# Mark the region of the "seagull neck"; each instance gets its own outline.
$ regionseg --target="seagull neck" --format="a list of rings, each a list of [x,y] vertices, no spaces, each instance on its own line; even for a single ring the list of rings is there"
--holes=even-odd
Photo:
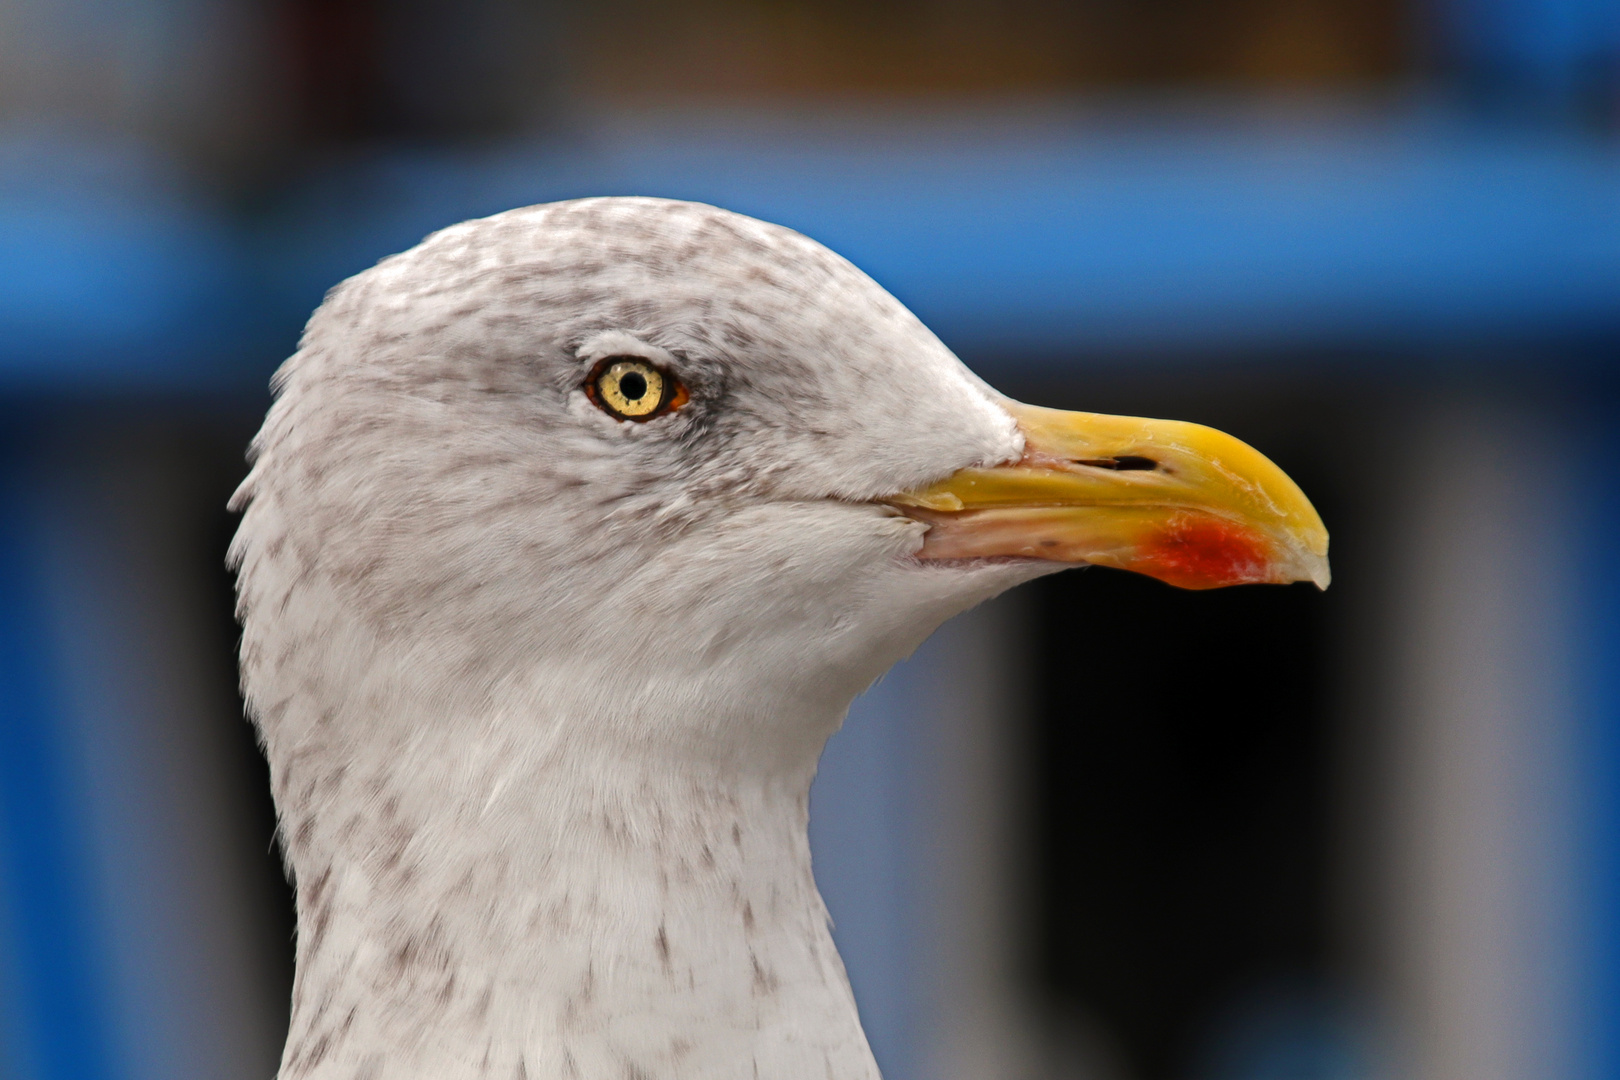
[[[814,765],[768,773],[610,753],[536,754],[493,737],[480,740],[482,760],[468,760],[466,739],[439,747],[419,738],[364,765],[352,759],[304,779],[312,754],[279,778],[279,787],[319,792],[302,816],[282,801],[288,849],[299,889],[298,970],[282,1080],[375,1075],[393,1080],[458,1080],[462,1077],[670,1077],[876,1080],[875,1071],[811,873],[806,831],[808,790]]]

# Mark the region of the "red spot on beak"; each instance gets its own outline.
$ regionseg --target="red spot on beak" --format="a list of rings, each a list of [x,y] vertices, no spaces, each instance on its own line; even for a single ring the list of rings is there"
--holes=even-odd
[[[1209,589],[1238,584],[1272,581],[1268,542],[1255,531],[1238,523],[1204,517],[1188,517],[1170,522],[1166,529],[1141,545],[1128,568],[1185,589]]]

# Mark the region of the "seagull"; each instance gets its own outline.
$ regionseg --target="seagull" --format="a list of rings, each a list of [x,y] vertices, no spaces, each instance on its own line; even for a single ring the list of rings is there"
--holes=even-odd
[[[797,232],[702,204],[646,198],[596,198],[528,207],[449,227],[333,288],[272,383],[276,398],[250,450],[251,470],[233,499],[242,687],[267,756],[297,911],[296,972],[280,1080],[876,1080],[878,1074],[811,870],[807,798],[821,750],[857,696],[947,618],[1014,585],[1079,562],[1125,568],[1187,588],[1328,580],[1327,533],[1307,498],[1277,466],[1236,438],[1193,424],[1056,411],[1013,402],[976,377],[910,311],[849,262]]]

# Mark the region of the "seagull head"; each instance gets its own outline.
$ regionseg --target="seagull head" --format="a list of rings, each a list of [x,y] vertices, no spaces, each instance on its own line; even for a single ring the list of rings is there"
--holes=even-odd
[[[1327,578],[1326,533],[1306,498],[1278,468],[1240,441],[1196,425],[1034,409],[1001,396],[976,377],[908,310],[852,264],[798,233],[707,206],[653,199],[609,198],[545,205],[454,226],[338,287],[311,321],[299,352],[277,376],[278,401],[257,443],[239,549],[250,646],[264,621],[257,593],[314,622],[307,661],[342,674],[347,642],[387,655],[395,689],[456,704],[529,691],[575,699],[582,717],[612,709],[611,739],[669,743],[677,716],[720,752],[746,747],[727,726],[782,712],[837,718],[846,702],[949,616],[1017,582],[1081,561],[1127,568],[1191,587]]]
[[[1197,425],[1038,409],[1009,400],[975,376],[901,304],[850,263],[798,233],[704,205],[612,197],[531,207],[448,228],[337,287],[311,319],[298,351],[285,365],[236,505],[245,511],[231,556],[238,567],[244,687],[264,739],[300,900],[299,990],[284,1078],[404,1054],[426,1075],[456,1076],[496,1045],[503,1075],[573,1075],[570,1063],[599,1062],[601,1075],[738,1076],[871,1076],[869,1059],[809,875],[804,802],[819,751],[854,697],[948,617],[1021,581],[1079,562],[1122,567],[1188,587],[1327,579],[1326,532],[1304,495],[1275,465],[1237,439]],[[432,1018],[460,993],[480,1017],[460,1044]],[[634,1030],[586,1020],[611,1000],[633,1003]],[[682,955],[711,1001],[669,985]]]

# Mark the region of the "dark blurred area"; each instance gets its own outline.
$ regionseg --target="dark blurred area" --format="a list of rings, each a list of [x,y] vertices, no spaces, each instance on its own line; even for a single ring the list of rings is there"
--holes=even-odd
[[[679,86],[681,94],[723,99],[872,94],[965,96],[1016,93],[1060,94],[1127,88],[1294,88],[1379,85],[1414,73],[1414,14],[1396,3],[1171,0],[1149,4],[1028,2],[998,4],[909,2],[851,3],[631,3],[602,4],[581,25],[580,83],[619,101],[657,100]]]
[[[1587,1080],[1620,1076],[1620,589],[1608,547],[1620,509],[1620,4],[1613,0],[876,0],[611,0],[577,7],[530,0],[11,0],[0,12],[0,1077],[36,1080],[272,1076],[285,1030],[293,926],[263,766],[235,694],[227,500],[268,399],[268,379],[327,288],[439,227],[521,204],[601,193],[697,198],[804,230],[874,274],[999,389],[1039,404],[1209,422],[1254,443],[1301,481],[1333,531],[1335,586],[1187,593],[1101,569],[1050,577],[957,621],[858,703],[823,764],[812,827],[816,864],[878,1059],[890,1080]]]
[[[1324,704],[1323,606],[1311,589],[1238,589],[1184,597],[1152,582],[1101,572],[1060,576],[1042,590],[1039,632],[1047,681],[1035,749],[1040,787],[1040,933],[1035,950],[1042,982],[1056,999],[1096,1013],[1143,1076],[1187,1076],[1210,1026],[1247,995],[1331,987],[1336,970],[1328,898],[1330,735]],[[1106,617],[1106,631],[1076,623],[1079,611]]]

